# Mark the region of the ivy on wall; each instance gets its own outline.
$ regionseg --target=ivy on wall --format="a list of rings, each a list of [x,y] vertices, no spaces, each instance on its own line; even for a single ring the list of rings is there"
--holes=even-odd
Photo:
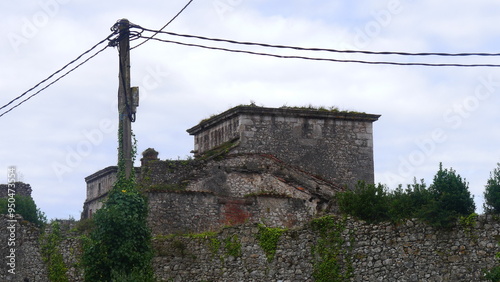
[[[315,281],[324,282],[337,282],[349,281],[353,276],[353,271],[351,251],[353,245],[351,241],[348,247],[342,234],[346,228],[346,218],[340,219],[334,216],[325,216],[312,220],[311,225],[313,231],[320,233],[317,242],[312,249],[313,257],[313,276]]]
[[[276,252],[278,242],[281,236],[287,229],[267,227],[262,224],[258,224],[259,230],[256,236],[256,240],[257,239],[260,246],[264,251],[266,255],[267,261],[270,262],[274,259]]]
[[[64,262],[62,253],[59,248],[62,239],[59,222],[53,221],[50,225],[50,233],[47,227],[44,232],[40,238],[40,244],[42,259],[46,263],[48,271],[49,276],[49,280],[55,282],[68,282],[69,280],[67,276],[67,268]]]
[[[241,248],[241,243],[240,243],[238,235],[234,234],[234,235],[228,237],[223,241],[225,250],[227,254],[234,257],[238,257],[242,255]]]

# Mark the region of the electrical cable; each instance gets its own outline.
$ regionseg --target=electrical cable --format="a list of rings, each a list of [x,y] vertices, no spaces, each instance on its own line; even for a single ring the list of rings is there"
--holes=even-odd
[[[427,63],[411,62],[407,63],[401,62],[377,61],[351,60],[345,60],[329,58],[323,58],[300,56],[281,55],[266,53],[233,49],[224,48],[218,47],[214,47],[197,44],[187,43],[156,38],[143,36],[144,38],[148,38],[154,40],[166,43],[171,43],[185,46],[196,47],[213,50],[217,50],[229,52],[250,54],[255,55],[265,56],[288,59],[299,59],[321,61],[326,61],[348,63],[374,64],[379,65],[387,65],[410,66],[420,66],[443,67],[500,67],[500,64],[468,64],[446,63]]]
[[[104,39],[100,41],[89,49],[84,52],[71,61],[61,68],[29,89],[6,104],[1,107],[0,106],[0,110],[1,110],[7,107],[13,103],[17,100],[28,94],[28,93],[47,81],[80,59],[85,55],[89,53],[102,43],[108,40],[114,35],[117,33],[113,32],[108,36]],[[36,94],[40,92],[40,91],[36,93]]]
[[[201,36],[193,35],[181,34],[177,33],[158,30],[158,31],[142,27],[137,25],[133,25],[132,27],[142,29],[143,31],[154,32],[154,36],[159,33],[175,36],[189,38],[194,38],[204,40],[219,42],[223,42],[242,45],[258,46],[265,47],[287,49],[291,49],[305,51],[319,51],[339,53],[364,54],[375,55],[390,55],[413,56],[500,56],[500,53],[451,53],[429,52],[418,52],[414,53],[410,52],[382,51],[354,50],[343,50],[323,48],[311,48],[292,46],[261,43],[240,41],[217,38],[213,38]]]
[[[94,54],[65,73],[56,79],[28,97],[9,109],[1,114],[0,113],[0,117],[4,116],[6,114],[19,106],[49,87],[64,77],[84,64],[96,56],[110,46],[108,44]],[[9,105],[9,104],[25,95],[30,89],[21,95],[17,97],[6,105],[2,106],[1,110],[2,109]],[[50,76],[49,77],[49,78],[54,76],[56,74],[62,70],[62,69],[55,73]],[[42,81],[34,87],[32,89],[39,85],[43,82],[44,81]],[[69,65],[68,63],[63,69],[67,66]],[[48,78],[44,80],[45,82]],[[107,40],[109,37],[105,39]],[[103,41],[99,42],[102,43]]]
[[[156,31],[157,32],[150,37],[153,37],[160,32],[165,28],[179,16],[193,1],[194,0],[190,0],[173,18],[163,26],[160,30]],[[146,39],[146,40],[131,48],[131,50],[136,48],[142,45],[148,41],[150,39]]]

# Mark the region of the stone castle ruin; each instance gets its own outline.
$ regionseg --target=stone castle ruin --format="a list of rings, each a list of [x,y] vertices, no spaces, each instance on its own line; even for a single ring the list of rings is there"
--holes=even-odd
[[[482,215],[459,222],[450,230],[437,229],[417,220],[372,224],[349,217],[339,216],[331,205],[330,197],[339,191],[352,188],[357,180],[373,182],[372,124],[380,116],[356,113],[333,112],[308,109],[279,109],[239,106],[203,121],[187,131],[195,137],[194,160],[160,160],[156,150],[150,148],[143,152],[140,166],[135,171],[139,188],[148,199],[148,224],[153,234],[151,242],[155,252],[152,264],[157,281],[318,281],[318,277],[339,281],[484,281],[485,271],[498,265],[500,219],[495,215]],[[7,263],[0,264],[0,281],[49,281],[49,266],[42,254],[49,241],[47,234],[56,234],[54,224],[42,235],[37,227],[16,215],[16,275],[9,275]],[[63,259],[69,281],[83,281],[83,270],[79,264],[81,245],[78,229],[85,226],[86,221],[60,221],[60,239],[57,248]],[[100,208],[116,178],[117,168],[112,165],[87,177],[87,196],[81,218],[87,218]],[[5,243],[12,233],[6,227],[0,230],[0,238]],[[5,258],[12,253],[7,244],[0,246],[0,255]],[[0,217],[2,227],[13,224],[7,214]],[[18,193],[31,193],[31,188],[27,185]],[[277,240],[270,254],[269,244],[272,238]]]
[[[158,153],[153,149],[146,150],[141,161],[141,167],[136,169],[139,187],[148,196],[149,210],[149,224],[154,234],[197,232],[217,229],[224,226],[248,222],[262,222],[269,226],[290,227],[306,222],[319,213],[329,209],[329,201],[336,192],[352,188],[358,180],[374,183],[372,123],[378,119],[380,115],[292,108],[268,108],[252,106],[238,106],[210,118],[187,130],[194,138],[194,160],[158,160]],[[117,167],[111,166],[86,177],[87,195],[82,218],[90,217],[101,205],[116,178]]]

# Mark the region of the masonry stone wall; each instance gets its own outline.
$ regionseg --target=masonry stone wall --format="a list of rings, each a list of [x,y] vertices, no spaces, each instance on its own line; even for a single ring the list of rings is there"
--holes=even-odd
[[[225,225],[231,225],[246,222],[263,222],[275,227],[291,227],[305,222],[321,212],[326,210],[334,193],[343,189],[289,165],[271,156],[256,154],[233,154],[218,160],[168,161],[153,160],[143,163],[139,186],[147,192],[151,223],[156,234],[168,234],[182,232],[197,232],[218,229]]]
[[[352,281],[443,281],[458,282],[483,281],[484,271],[498,264],[495,254],[500,251],[498,245],[500,226],[499,220],[492,217],[480,216],[471,229],[458,226],[451,230],[438,230],[413,220],[397,225],[387,223],[372,225],[350,219],[345,222],[346,229],[341,233],[345,254],[339,262],[340,273],[352,267]],[[257,239],[259,228],[254,224],[246,224],[222,230],[214,238],[189,236],[185,237],[157,238],[153,244],[157,252],[154,262],[155,273],[164,281],[314,281],[313,273],[318,257],[311,250],[322,236],[308,226],[287,231],[279,238],[275,257],[269,262]],[[235,240],[240,245],[241,255],[232,256],[225,246],[228,239]],[[222,244],[218,248],[214,248],[214,239]]]
[[[48,281],[48,274],[40,252],[40,248],[39,241],[40,231],[35,225],[24,220],[21,216],[17,215],[14,219],[7,215],[0,215],[0,281],[39,281],[43,282]]]
[[[83,210],[81,216],[82,219],[89,218],[99,209],[103,206],[103,202],[116,181],[118,168],[117,166],[109,166],[85,178],[87,195],[86,194],[86,199],[83,205]],[[136,177],[140,176],[139,175],[140,169],[135,167]]]
[[[15,190],[15,195],[20,196],[31,197],[32,189],[30,185],[22,182],[14,182],[14,187],[10,186],[10,188],[8,184],[0,184],[0,198],[8,198],[9,190],[9,188]]]
[[[222,122],[210,127],[206,130],[195,136],[194,141],[194,151],[201,154],[222,144],[230,141],[236,138],[239,138],[240,133],[239,124],[240,124],[239,117],[232,117]]]
[[[500,252],[500,221],[498,217],[481,215],[470,225],[458,225],[450,230],[438,230],[415,220],[408,220],[399,224],[386,223],[371,224],[351,219],[336,218],[337,222],[346,228],[338,233],[341,244],[336,250],[341,254],[338,264],[340,273],[352,268],[352,281],[441,281],[460,282],[483,281],[484,271],[500,264],[495,254]],[[269,261],[258,240],[260,229],[256,223],[247,222],[243,224],[217,229],[214,233],[180,234],[173,236],[154,236],[153,245],[155,252],[153,267],[158,281],[314,281],[313,271],[318,265],[319,256],[312,251],[324,237],[308,223],[285,231],[279,238],[274,257]],[[10,233],[6,228],[0,229],[0,254],[3,261],[0,265],[0,281],[49,281],[47,270],[40,253],[40,231],[33,225],[24,221],[18,215],[16,225],[16,258],[15,275],[8,273],[7,257],[10,253],[7,244]],[[63,239],[58,247],[68,269],[69,281],[82,281],[82,272],[78,265],[78,259],[81,254],[79,234],[74,232],[74,222],[60,222]],[[8,226],[9,217],[1,216],[0,223],[4,226]]]
[[[239,145],[234,152],[266,153],[274,155],[285,162],[296,165],[311,173],[325,178],[337,184],[352,187],[361,179],[372,184],[374,177],[372,123],[364,120],[333,119],[287,116],[283,117],[263,116],[256,114],[247,114],[242,116],[240,121],[242,134]]]
[[[270,154],[286,162],[300,167],[304,170],[328,180],[339,185],[346,185],[351,188],[360,180],[372,183],[374,179],[373,150],[373,136],[372,123],[378,119],[379,115],[359,113],[332,112],[307,109],[292,109],[239,106],[207,120],[188,130],[195,138],[195,156],[200,156],[231,140],[234,144],[229,154],[253,153]]]
[[[195,192],[185,191],[183,192],[151,192],[147,194],[149,211],[148,223],[154,235],[162,235],[186,233],[198,233],[208,231],[219,230],[223,227],[250,222],[256,223],[261,222],[270,226],[281,227],[289,227],[302,224],[311,219],[313,214],[302,200],[293,198],[272,196],[253,196],[244,198],[224,197],[205,192]]]

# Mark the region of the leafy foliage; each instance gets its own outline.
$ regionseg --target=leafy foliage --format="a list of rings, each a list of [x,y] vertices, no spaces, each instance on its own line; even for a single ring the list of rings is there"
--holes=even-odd
[[[47,223],[47,219],[44,213],[39,209],[37,207],[34,201],[30,196],[25,196],[17,195],[14,196],[15,212],[16,214],[20,214],[24,219],[35,224],[40,227]],[[8,198],[0,198],[0,214],[8,214]]]
[[[401,185],[395,190],[388,194],[389,213],[389,217],[392,221],[397,222],[401,221],[405,219],[416,218],[418,217],[420,212],[429,202],[431,198],[431,194],[423,180],[418,184],[415,178],[413,184],[408,184],[406,189],[403,190],[402,185]]]
[[[142,272],[145,279],[140,281],[150,281],[152,277],[151,269],[149,264],[152,257],[150,242],[151,237],[150,232],[146,225],[147,208],[145,199],[134,189],[133,184],[122,181],[117,181],[104,206],[95,213],[94,220],[94,228],[84,245],[83,263],[86,268],[85,275],[85,281],[110,281],[114,275],[124,276],[133,274],[136,276]]]
[[[475,209],[475,204],[468,189],[468,185],[466,181],[452,169],[443,169],[441,163],[439,170],[435,176],[432,184],[428,189],[422,179],[420,183],[415,182],[403,189],[401,185],[393,191],[388,192],[385,186],[381,185],[367,184],[360,181],[353,191],[342,192],[337,195],[337,201],[342,212],[371,223],[390,220],[396,222],[406,219],[418,218],[428,223],[433,226],[441,228],[446,228],[450,227],[461,217],[467,216],[473,213]]]
[[[50,233],[46,228],[40,239],[41,252],[43,260],[47,265],[49,277],[48,277],[50,281],[59,282],[65,282],[69,281],[66,273],[68,269],[64,263],[63,257],[61,252],[59,246],[62,240],[59,222],[53,221],[50,225]]]
[[[241,244],[237,235],[235,234],[231,236],[230,236],[225,239],[224,240],[224,247],[226,251],[227,254],[234,257],[238,257],[242,255],[241,246]]]
[[[485,189],[484,196],[485,200],[484,207],[485,212],[488,213],[500,214],[500,163],[497,163],[497,168],[494,169],[493,172],[490,172],[490,177],[487,182]]]
[[[486,272],[484,278],[489,281],[493,282],[497,282],[500,281],[500,266],[497,266]]]
[[[147,204],[145,199],[136,188],[134,173],[128,178],[125,174],[125,163],[123,155],[119,155],[117,180],[109,194],[107,199],[102,208],[95,213],[93,220],[93,228],[89,236],[84,237],[82,263],[85,269],[85,281],[153,281],[153,272],[151,266],[151,261],[153,254],[151,246],[151,234],[146,224],[147,220]],[[121,131],[119,137],[120,148],[122,147]],[[132,157],[136,156],[134,147]]]
[[[453,169],[447,170],[442,168],[441,162],[440,164],[439,170],[435,176],[432,184],[429,189],[431,196],[430,202],[426,205],[422,211],[421,217],[430,224],[437,227],[449,227],[461,216],[467,216],[475,211],[475,205],[468,188],[468,183],[464,180]]]
[[[489,270],[485,271],[485,275],[484,278],[492,282],[496,282],[500,281],[500,265],[496,265],[496,266]],[[499,259],[500,257],[500,252],[496,254],[496,258]]]
[[[259,223],[259,231],[256,237],[259,244],[266,254],[266,259],[267,257],[268,262],[271,262],[276,254],[277,244],[281,236],[286,229],[278,228],[267,227]]]
[[[345,219],[341,220],[332,216],[327,216],[315,219],[311,223],[312,229],[320,234],[317,242],[312,249],[313,255],[315,255],[315,259],[313,262],[313,276],[316,281],[333,282],[337,281],[339,282],[348,281],[353,277],[352,255],[350,254],[353,244],[346,246],[346,242],[342,235],[342,234],[346,228]]]
[[[341,211],[345,213],[366,221],[371,223],[375,222],[384,221],[389,219],[388,211],[386,187],[380,184],[376,185],[372,184],[367,184],[363,181],[358,182],[358,183],[353,191],[348,191],[337,194],[337,200]]]

